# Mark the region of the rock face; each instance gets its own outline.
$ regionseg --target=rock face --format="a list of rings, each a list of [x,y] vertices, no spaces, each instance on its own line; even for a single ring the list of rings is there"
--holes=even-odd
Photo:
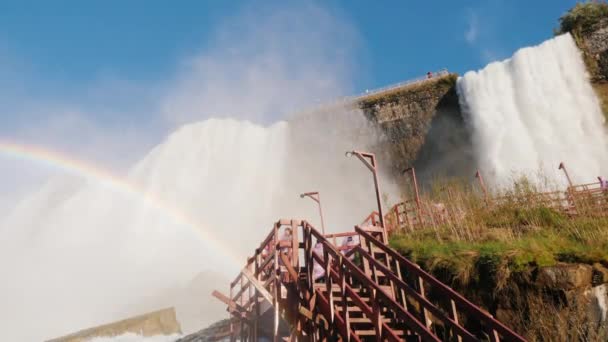
[[[608,18],[605,18],[594,24],[590,29],[583,31],[578,30],[571,33],[574,37],[577,44],[583,53],[583,57],[587,66],[592,84],[600,100],[604,113],[608,118]]]
[[[396,89],[364,97],[358,100],[358,106],[372,122],[377,123],[388,137],[386,150],[390,151],[391,162],[397,172],[401,172],[404,168],[415,165],[418,169],[433,170],[449,170],[458,174],[463,166],[470,167],[470,156],[459,155],[455,158],[450,158],[452,150],[468,151],[469,138],[466,132],[455,89],[457,75],[453,74],[448,75],[424,81]],[[441,161],[443,165],[431,168],[431,161]],[[470,172],[469,168],[463,172]]]
[[[87,329],[62,337],[46,341],[49,342],[84,342],[96,337],[109,337],[118,336],[129,333],[139,334],[145,337],[160,335],[166,335],[181,334],[181,328],[176,318],[175,309],[169,308],[115,322]]]
[[[590,72],[592,82],[607,81],[608,79],[608,18],[605,18],[594,25],[591,29],[586,32],[575,32],[573,34],[577,43],[583,52]]]
[[[480,274],[476,283],[465,286],[454,285],[455,289],[486,309],[501,321],[526,337],[529,341],[608,341],[608,267],[598,263],[593,265],[561,263],[554,266],[537,268],[531,267],[526,271],[510,274],[507,279],[497,282],[494,275]],[[497,283],[504,284],[499,287]]]

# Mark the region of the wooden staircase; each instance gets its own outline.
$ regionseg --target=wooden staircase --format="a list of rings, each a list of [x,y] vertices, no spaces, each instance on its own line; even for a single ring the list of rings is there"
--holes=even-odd
[[[246,340],[257,341],[260,336],[276,340],[331,341],[481,341],[524,341],[524,339],[482,310],[387,246],[385,230],[376,226],[356,227],[355,231],[324,236],[305,221],[293,220],[279,220],[231,286],[230,296],[213,293],[226,304],[234,322],[232,340]],[[293,231],[289,239],[279,238],[286,227]]]

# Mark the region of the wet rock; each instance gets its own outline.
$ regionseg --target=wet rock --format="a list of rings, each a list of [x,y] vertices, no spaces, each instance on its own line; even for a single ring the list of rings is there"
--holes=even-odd
[[[118,336],[129,333],[139,334],[145,337],[161,335],[166,335],[181,334],[181,326],[177,320],[174,308],[168,308],[153,312],[111,323],[79,331],[75,333],[65,336],[47,341],[48,342],[83,342],[98,337],[111,337]]]
[[[592,278],[593,286],[597,286],[599,285],[608,283],[608,268],[604,267],[603,265],[599,263],[595,263],[593,266],[593,273]]]
[[[567,291],[592,285],[591,284],[593,270],[591,265],[577,264],[562,264],[554,266],[540,268],[536,281],[537,285],[544,288],[558,290]]]

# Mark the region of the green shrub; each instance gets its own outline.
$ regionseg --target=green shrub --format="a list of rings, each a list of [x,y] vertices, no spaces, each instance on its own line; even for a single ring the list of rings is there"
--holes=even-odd
[[[566,13],[560,17],[559,21],[560,25],[555,31],[556,34],[560,34],[568,32],[577,33],[585,32],[589,30],[603,18],[608,18],[608,3],[596,1],[589,1],[584,3],[578,3]]]

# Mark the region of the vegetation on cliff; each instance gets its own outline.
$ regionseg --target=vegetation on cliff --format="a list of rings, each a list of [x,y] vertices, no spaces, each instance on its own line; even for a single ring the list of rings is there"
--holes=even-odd
[[[570,33],[583,53],[583,58],[591,78],[592,84],[600,101],[600,104],[605,115],[608,119],[608,10],[608,3],[605,1],[590,1],[577,4],[559,19],[559,27],[554,30],[554,34]]]
[[[392,247],[506,323],[531,340],[544,340],[548,335],[557,340],[601,340],[607,336],[606,326],[594,318],[592,287],[608,283],[608,218],[588,206],[589,210],[579,210],[578,215],[569,215],[542,202],[541,191],[524,179],[519,179],[511,190],[486,198],[481,190],[458,181],[439,182],[421,195],[421,202],[439,204],[445,209],[444,219],[414,228],[403,225],[401,232],[392,235],[390,242]]]
[[[391,245],[403,254],[430,270],[441,270],[445,281],[458,282],[465,285],[474,277],[479,276],[478,269],[493,272],[496,278],[506,278],[512,272],[522,271],[530,267],[542,267],[555,265],[560,262],[572,262],[592,264],[599,262],[608,265],[608,218],[597,215],[584,215],[570,216],[533,201],[527,201],[526,198],[535,198],[536,189],[527,185],[519,185],[504,195],[512,198],[497,205],[487,205],[483,197],[472,188],[455,183],[441,186],[441,191],[430,192],[424,196],[426,202],[439,203],[446,207],[449,216],[461,216],[443,223],[393,235]]]
[[[562,34],[568,32],[574,33],[577,35],[588,32],[596,28],[594,27],[603,19],[608,17],[608,2],[588,1],[584,3],[578,3],[571,9],[559,18],[559,27],[555,30],[555,34]]]

